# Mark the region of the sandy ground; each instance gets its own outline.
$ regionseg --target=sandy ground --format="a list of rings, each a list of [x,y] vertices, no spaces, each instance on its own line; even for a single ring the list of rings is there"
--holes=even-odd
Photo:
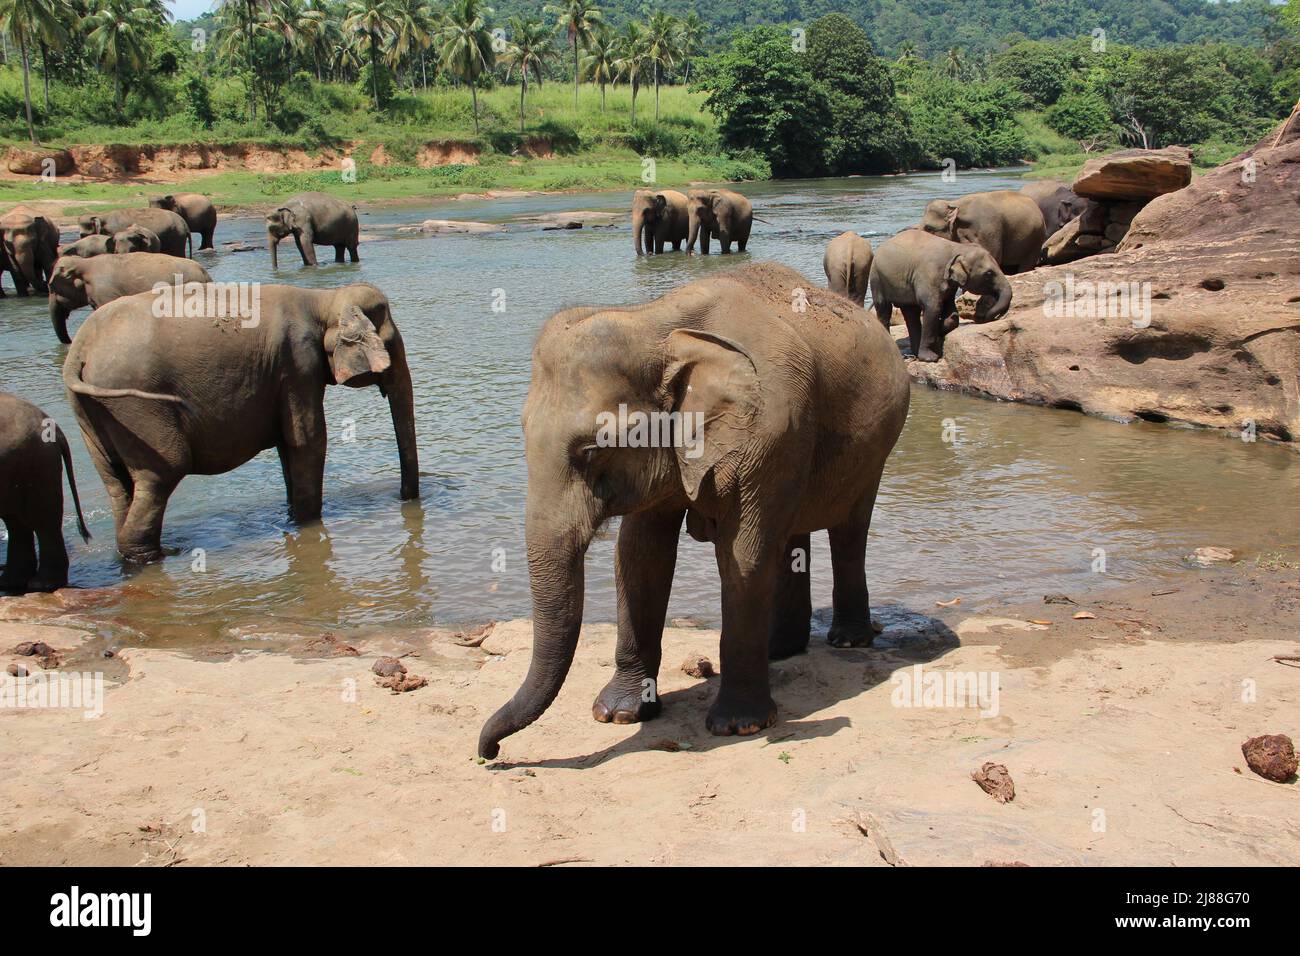
[[[112,647],[82,617],[92,592],[0,600],[0,649],[39,639],[60,650],[62,672],[101,671],[106,678],[102,717],[86,720],[81,709],[0,709],[0,864],[855,864],[859,865],[1294,864],[1300,857],[1300,785],[1269,783],[1246,768],[1239,745],[1257,733],[1300,735],[1300,668],[1271,658],[1300,652],[1300,582],[1295,571],[1240,567],[1188,573],[1172,585],[1131,587],[1075,598],[1080,604],[1038,603],[987,610],[878,608],[886,629],[872,648],[834,650],[815,637],[809,654],[772,665],[780,722],[757,738],[711,738],[702,727],[713,680],[690,678],[676,666],[691,653],[717,658],[717,632],[677,627],[665,633],[664,716],[640,726],[602,725],[590,719],[590,702],[612,672],[614,630],[609,624],[586,627],[573,670],[558,701],[538,723],[504,742],[500,761],[480,765],[473,752],[480,723],[518,686],[528,662],[532,626],[525,620],[497,624],[480,648],[459,646],[452,631],[416,631],[357,643],[359,657],[299,636],[262,649],[199,648],[184,652]],[[901,707],[901,678],[919,663],[923,675],[971,672],[998,681],[997,694],[971,706]],[[372,661],[394,652],[430,685],[400,696],[375,686]],[[1014,801],[998,804],[970,779],[986,760],[1006,765],[1015,785]],[[34,659],[4,653],[0,667],[19,662],[41,674]]]

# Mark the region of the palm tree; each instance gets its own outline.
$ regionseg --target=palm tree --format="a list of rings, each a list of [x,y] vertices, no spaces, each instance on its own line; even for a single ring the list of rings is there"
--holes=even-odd
[[[573,49],[574,79],[574,109],[576,114],[578,107],[579,85],[579,45],[587,46],[596,24],[603,21],[602,11],[588,0],[564,0],[563,5],[546,5],[543,12],[558,14],[557,27],[566,32]]]
[[[582,58],[583,75],[599,85],[601,92],[601,109],[604,114],[606,107],[606,86],[616,80],[618,73],[618,39],[608,24],[600,23],[594,31],[587,47],[588,53]]]
[[[60,16],[67,14],[67,5],[59,0],[0,0],[0,31],[13,38],[19,47],[23,77],[24,97],[28,130],[32,145],[40,145],[33,124],[30,90],[30,73],[29,50],[33,42],[40,42],[41,38],[57,36],[61,30]]]
[[[955,79],[960,77],[964,69],[964,63],[961,48],[957,46],[953,46],[948,52],[945,59],[945,72],[950,78]]]
[[[376,110],[382,109],[378,79],[379,65],[379,48],[386,38],[395,32],[395,21],[388,0],[349,0],[346,17],[343,23],[344,30],[365,38],[368,42],[373,96]]]
[[[680,54],[685,66],[684,82],[689,83],[693,59],[702,47],[706,28],[704,23],[694,10],[681,21],[679,34]]]
[[[677,24],[675,18],[662,10],[651,15],[646,27],[646,49],[652,67],[655,93],[655,122],[658,123],[660,114],[659,97],[662,69],[673,65],[677,58],[679,49]]]
[[[170,17],[159,5],[135,0],[98,0],[83,23],[86,45],[102,66],[114,74],[116,98],[119,108],[123,105],[125,91],[123,79],[124,73],[137,73],[147,68],[150,49],[147,38]]]
[[[224,27],[218,38],[217,55],[233,64],[241,61],[246,73],[249,101],[250,118],[256,120],[257,111],[256,88],[256,74],[254,70],[254,53],[255,35],[259,27],[259,9],[265,5],[266,0],[217,0],[217,15]],[[241,36],[243,40],[242,51],[238,40]]]
[[[520,134],[524,134],[525,122],[525,102],[530,68],[540,80],[544,62],[554,56],[555,51],[552,45],[553,29],[538,21],[530,18],[514,17],[509,20],[510,41],[501,58],[507,65],[519,65],[521,73],[520,112]]]
[[[897,61],[901,63],[909,63],[917,58],[916,46],[912,41],[908,40],[900,44]]]
[[[272,0],[263,20],[263,28],[279,36],[282,40],[285,58],[292,70],[294,54],[308,54],[316,46],[317,38],[324,29],[326,18],[325,12],[300,0]],[[318,82],[321,78],[319,59],[316,68]]]
[[[394,0],[393,6],[394,32],[393,41],[390,51],[390,60],[396,68],[404,59],[412,60],[418,50],[424,85],[427,89],[427,74],[424,70],[424,53],[432,42],[433,16],[426,0]],[[410,77],[410,90],[415,91],[413,62]]]
[[[476,134],[480,132],[477,96],[477,80],[482,74],[491,70],[495,64],[495,53],[488,19],[492,13],[491,9],[481,5],[481,0],[453,0],[445,15],[444,24],[438,34],[439,59],[443,66],[468,84],[471,90]]]
[[[631,85],[632,100],[631,105],[631,122],[635,127],[636,119],[636,99],[641,81],[644,77],[649,61],[645,30],[644,26],[635,21],[629,21],[617,39],[619,54],[617,62],[619,74],[627,78]]]

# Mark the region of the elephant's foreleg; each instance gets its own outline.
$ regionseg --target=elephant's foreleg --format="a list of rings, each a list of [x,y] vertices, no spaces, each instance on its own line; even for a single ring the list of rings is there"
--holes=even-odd
[[[294,238],[304,265],[307,266],[317,266],[317,260],[313,242],[311,238],[295,234]]]
[[[780,568],[769,635],[769,658],[783,659],[806,651],[810,636],[812,609],[810,591],[810,534],[794,535],[787,544]]]
[[[946,333],[945,328],[946,317],[941,308],[927,306],[922,310],[920,344],[919,351],[914,352],[919,361],[931,362],[938,361],[941,356],[944,337]]]
[[[899,305],[899,308],[903,315],[909,338],[909,345],[913,355],[918,357],[922,339],[921,309],[917,306]]]
[[[679,536],[684,512],[678,508],[666,511],[627,515],[622,521],[616,546],[615,571],[618,606],[618,631],[615,674],[593,703],[592,714],[597,721],[625,724],[654,718],[662,710],[657,687],[663,630],[675,567]]]
[[[318,521],[321,515],[323,494],[323,478],[325,458],[323,435],[319,448],[310,445],[288,446],[279,450],[285,478],[291,518],[296,522],[303,523]]]
[[[358,244],[355,242],[348,247],[351,262],[355,263],[359,261],[358,248]]]
[[[767,642],[772,620],[773,594],[776,588],[789,534],[767,536],[757,529],[749,529],[744,535],[734,528],[721,532],[714,546],[722,583],[722,630],[720,646],[720,685],[718,695],[707,713],[706,726],[715,735],[748,735],[757,733],[776,721],[776,707],[770,692]]]
[[[5,520],[8,537],[5,569],[0,576],[0,590],[26,591],[28,582],[36,572],[37,562],[34,532],[30,527],[15,520]]]
[[[334,244],[335,256],[335,263],[344,263],[345,261],[346,246],[342,244]]]

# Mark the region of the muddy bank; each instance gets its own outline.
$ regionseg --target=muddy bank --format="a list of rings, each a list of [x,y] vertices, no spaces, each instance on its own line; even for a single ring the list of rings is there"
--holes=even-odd
[[[1297,654],[1300,595],[1295,569],[1242,566],[1189,572],[1173,585],[1130,587],[1017,606],[877,608],[888,627],[873,648],[835,651],[816,638],[809,654],[772,665],[780,722],[758,738],[712,738],[702,720],[718,679],[687,676],[677,664],[702,654],[717,662],[717,631],[673,626],[665,634],[664,716],[640,726],[596,724],[589,703],[612,673],[614,628],[586,626],[573,670],[556,704],[537,724],[505,742],[501,761],[481,766],[472,756],[479,725],[516,687],[528,665],[529,622],[500,623],[483,639],[429,628],[358,642],[283,635],[277,649],[181,653],[132,647],[111,648],[52,598],[1,601],[0,646],[45,639],[61,653],[61,670],[104,672],[103,716],[89,720],[74,709],[0,709],[0,759],[16,770],[0,787],[0,862],[7,864],[231,865],[272,863],[757,864],[1287,864],[1300,853],[1296,785],[1266,782],[1246,768],[1240,744],[1258,733],[1300,734],[1300,670],[1271,658]],[[982,675],[997,692],[970,706],[904,706],[918,664],[923,674]],[[407,694],[379,687],[371,665],[389,655],[431,683]],[[1014,783],[1015,799],[1000,804],[970,778],[988,762],[1005,766]]]
[[[983,325],[964,324],[946,340],[943,361],[931,364],[908,362],[914,380],[1000,399],[1041,404],[1121,420],[1141,419],[1214,428],[1295,444],[1300,434],[1300,239],[1294,223],[1300,196],[1300,130],[1298,126],[1274,147],[1275,132],[1244,153],[1179,190],[1156,198],[1138,214],[1116,251],[1012,277],[1014,301],[1006,318]],[[1115,291],[1119,286],[1131,297],[1126,305]]]

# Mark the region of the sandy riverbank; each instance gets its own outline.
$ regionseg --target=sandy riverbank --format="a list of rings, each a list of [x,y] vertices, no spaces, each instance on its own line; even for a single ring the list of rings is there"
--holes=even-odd
[[[589,703],[611,673],[614,635],[611,625],[589,625],[561,698],[537,724],[504,742],[501,761],[481,766],[473,756],[480,723],[516,688],[527,666],[532,631],[527,620],[498,624],[479,648],[459,646],[450,631],[410,631],[357,643],[357,657],[302,636],[273,651],[212,647],[182,652],[112,647],[77,615],[92,593],[0,600],[0,648],[40,639],[61,651],[62,670],[105,673],[103,715],[89,721],[72,709],[0,710],[0,759],[11,770],[0,787],[0,863],[161,865],[474,863],[849,864],[1291,864],[1300,854],[1300,786],[1267,782],[1246,769],[1239,744],[1261,732],[1300,735],[1300,669],[1271,659],[1300,651],[1300,582],[1294,569],[1266,570],[1246,562],[1224,570],[1189,571],[1174,583],[1120,588],[1059,602],[968,612],[960,607],[878,608],[888,626],[874,648],[834,651],[815,637],[810,654],[772,665],[780,723],[759,737],[720,739],[705,734],[702,719],[715,682],[688,677],[676,665],[693,652],[717,659],[716,631],[673,627],[665,635],[664,716],[637,727],[593,723]],[[973,672],[998,679],[996,716],[973,707],[896,707],[897,675],[918,664],[935,673]],[[375,686],[370,664],[383,654],[397,654],[430,685],[400,696]],[[1005,764],[1016,784],[1015,800],[999,805],[969,778],[985,760]],[[3,657],[40,672],[32,658]]]

